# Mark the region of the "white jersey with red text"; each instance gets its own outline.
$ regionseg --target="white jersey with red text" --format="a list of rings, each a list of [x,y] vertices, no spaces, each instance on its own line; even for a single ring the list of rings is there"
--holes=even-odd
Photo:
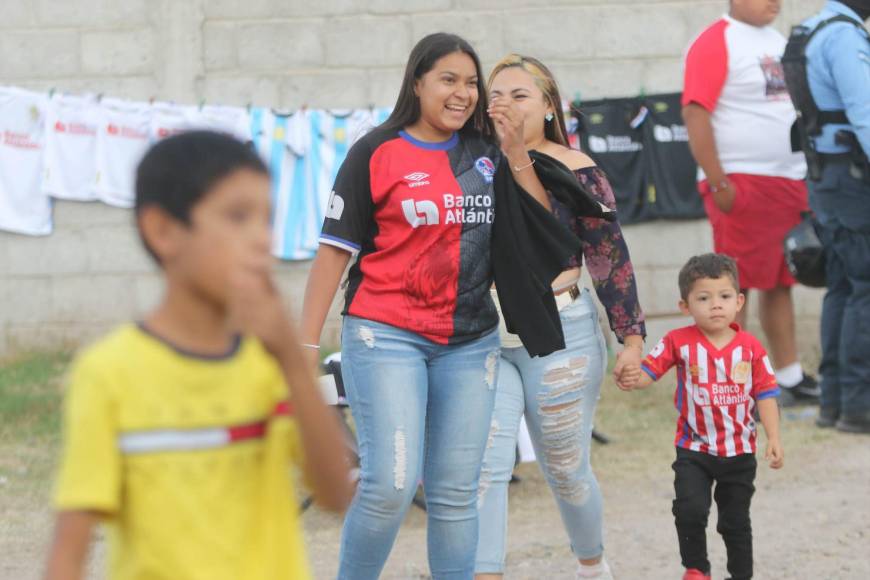
[[[42,190],[42,166],[44,146],[44,126],[47,101],[46,95],[14,88],[0,87],[0,176],[0,229],[21,234],[46,235],[52,232],[52,207],[50,199]]]
[[[152,142],[186,131],[195,130],[210,130],[230,135],[243,142],[249,142],[251,138],[249,114],[246,109],[239,107],[208,105],[200,107],[174,104],[170,103],[159,103],[154,105],[151,118],[150,135]]]
[[[135,170],[150,145],[151,106],[147,103],[133,102],[116,99],[103,99],[98,110],[99,120],[97,131],[96,154],[96,165],[97,169],[96,186],[97,198],[106,203],[119,207],[129,208],[133,206],[135,198]]]
[[[42,188],[47,194],[58,199],[81,201],[92,201],[97,199],[96,188],[96,154],[97,130],[100,116],[96,99],[92,96],[61,95],[57,94],[50,99],[47,106],[44,163]]]

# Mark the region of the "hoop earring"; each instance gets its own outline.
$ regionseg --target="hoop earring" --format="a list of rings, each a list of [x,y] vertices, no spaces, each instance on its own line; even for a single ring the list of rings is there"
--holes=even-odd
[[[545,116],[545,120],[548,122],[552,121],[554,117],[553,113],[548,112]]]

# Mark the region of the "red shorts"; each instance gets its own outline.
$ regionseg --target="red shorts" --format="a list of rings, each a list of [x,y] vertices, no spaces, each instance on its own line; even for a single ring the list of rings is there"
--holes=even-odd
[[[743,174],[729,174],[728,178],[734,187],[736,195],[731,211],[726,214],[715,205],[706,180],[698,184],[713,231],[715,251],[733,257],[737,263],[741,288],[768,290],[780,286],[789,287],[797,283],[788,271],[783,254],[783,241],[787,232],[801,221],[801,211],[808,211],[808,196],[805,181],[777,177]]]

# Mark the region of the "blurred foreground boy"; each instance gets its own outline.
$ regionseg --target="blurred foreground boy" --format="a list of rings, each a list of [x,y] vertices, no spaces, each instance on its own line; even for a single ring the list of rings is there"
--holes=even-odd
[[[299,463],[322,506],[334,510],[344,509],[352,493],[338,424],[320,398],[293,326],[272,283],[270,248],[270,188],[268,171],[256,154],[233,138],[210,132],[191,132],[160,141],[143,158],[136,177],[136,219],[142,242],[163,270],[166,286],[163,302],[141,322],[124,325],[82,353],[75,362],[66,399],[63,457],[56,492],[57,524],[46,575],[49,580],[81,579],[94,526],[104,522],[110,546],[110,577],[116,580],[148,579],[269,580],[310,578],[290,473],[291,463]]]

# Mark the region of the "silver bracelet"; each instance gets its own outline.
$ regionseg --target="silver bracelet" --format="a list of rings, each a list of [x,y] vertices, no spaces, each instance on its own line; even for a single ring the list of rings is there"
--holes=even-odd
[[[521,166],[511,166],[512,168],[515,172],[519,172],[534,165],[536,160],[532,159],[528,164]]]
[[[307,343],[301,343],[301,346],[307,348],[318,350],[320,350],[320,345]]]

